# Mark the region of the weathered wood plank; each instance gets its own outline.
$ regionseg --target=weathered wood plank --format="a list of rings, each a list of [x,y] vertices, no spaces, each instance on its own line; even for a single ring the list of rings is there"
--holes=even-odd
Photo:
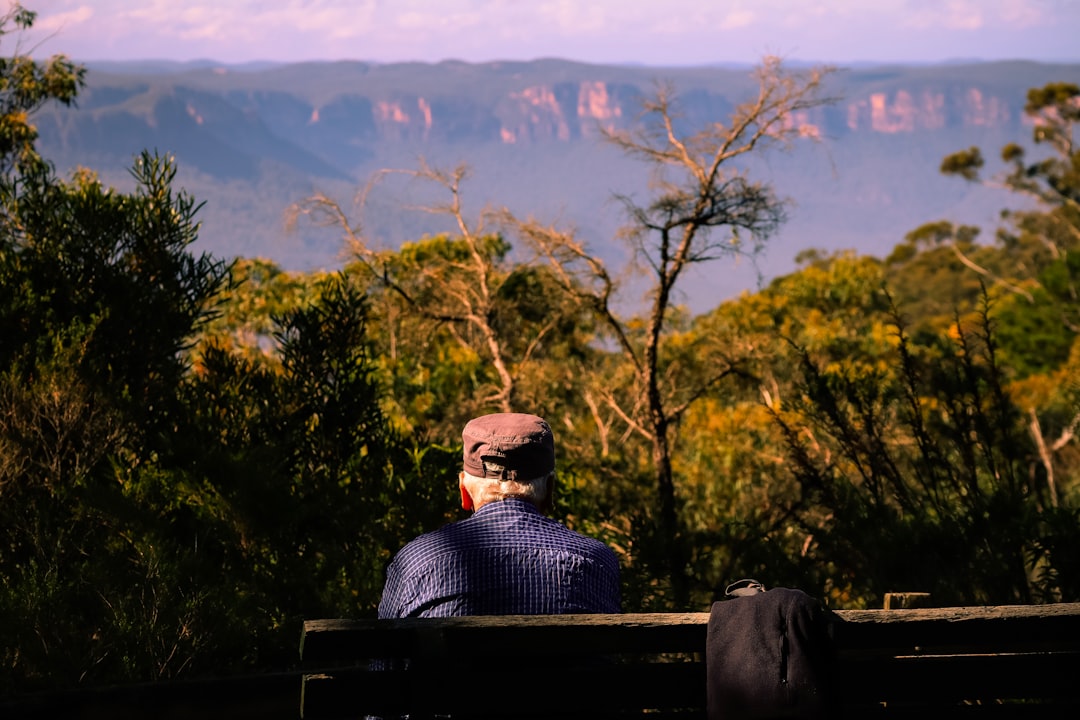
[[[1032,652],[1069,648],[1080,638],[1080,603],[1037,606],[1001,606],[895,610],[837,611],[833,631],[837,645],[842,651],[852,653],[869,651],[875,654],[952,654],[968,649],[991,647],[997,652]]]
[[[702,717],[705,703],[704,658],[709,613],[471,617],[439,619],[371,620],[313,620],[305,623],[302,648],[305,676],[302,704],[303,717],[325,719],[369,714],[428,716],[442,714],[473,718],[552,718]],[[832,612],[832,629],[838,654],[837,670],[844,706],[854,717],[915,717],[935,708],[955,716],[972,711],[980,717],[1080,717],[1080,605],[1076,604],[852,611]],[[522,708],[518,683],[496,681],[538,671],[553,691],[533,693]],[[488,680],[483,694],[461,692],[482,676]]]
[[[523,656],[567,656],[630,652],[700,652],[704,647],[708,613],[662,614],[463,617],[434,619],[366,620],[322,620],[305,622],[301,648],[302,658],[324,662],[446,654],[462,657],[488,655],[509,652]]]
[[[305,622],[300,651],[305,661],[328,662],[445,654],[459,656],[486,655],[510,652],[525,656],[572,656],[582,654],[636,652],[703,652],[709,613],[657,614],[463,617],[431,619],[372,620],[312,620]],[[1005,606],[891,610],[835,610],[834,634],[841,651],[853,653],[872,651],[877,654],[955,652],[958,647],[984,645],[992,638],[999,652],[1049,650],[1080,636],[1080,603],[1035,606]]]

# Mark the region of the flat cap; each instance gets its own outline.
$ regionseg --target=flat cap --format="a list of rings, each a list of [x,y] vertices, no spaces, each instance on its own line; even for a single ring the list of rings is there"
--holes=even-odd
[[[555,470],[555,454],[553,433],[545,420],[535,415],[516,413],[495,413],[476,418],[468,422],[462,432],[463,444],[463,465],[466,472],[476,477],[508,480],[525,481],[544,476]]]

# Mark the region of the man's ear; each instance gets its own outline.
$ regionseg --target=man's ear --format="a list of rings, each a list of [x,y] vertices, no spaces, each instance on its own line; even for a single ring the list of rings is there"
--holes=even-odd
[[[463,473],[459,478],[459,488],[461,496],[461,500],[462,508],[467,511],[474,511],[474,503],[472,498],[467,489],[464,479]]]
[[[552,512],[554,507],[553,500],[553,493],[555,484],[556,476],[554,471],[547,476],[547,485],[541,510],[544,512]]]

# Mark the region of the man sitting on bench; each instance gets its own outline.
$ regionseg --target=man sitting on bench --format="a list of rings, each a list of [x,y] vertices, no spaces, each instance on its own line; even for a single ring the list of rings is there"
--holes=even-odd
[[[618,613],[621,606],[618,562],[614,552],[600,541],[579,534],[543,514],[550,507],[556,475],[554,437],[548,424],[539,416],[516,413],[497,413],[474,418],[463,428],[463,470],[458,477],[463,509],[475,511],[470,517],[414,539],[399,551],[389,566],[378,617],[383,618],[529,614]]]

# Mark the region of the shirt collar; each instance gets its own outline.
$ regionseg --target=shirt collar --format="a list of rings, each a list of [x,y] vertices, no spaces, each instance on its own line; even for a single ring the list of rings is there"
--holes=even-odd
[[[525,512],[538,515],[541,514],[538,508],[531,502],[518,498],[505,498],[505,499],[493,501],[485,504],[474,513],[474,516],[499,512]]]

